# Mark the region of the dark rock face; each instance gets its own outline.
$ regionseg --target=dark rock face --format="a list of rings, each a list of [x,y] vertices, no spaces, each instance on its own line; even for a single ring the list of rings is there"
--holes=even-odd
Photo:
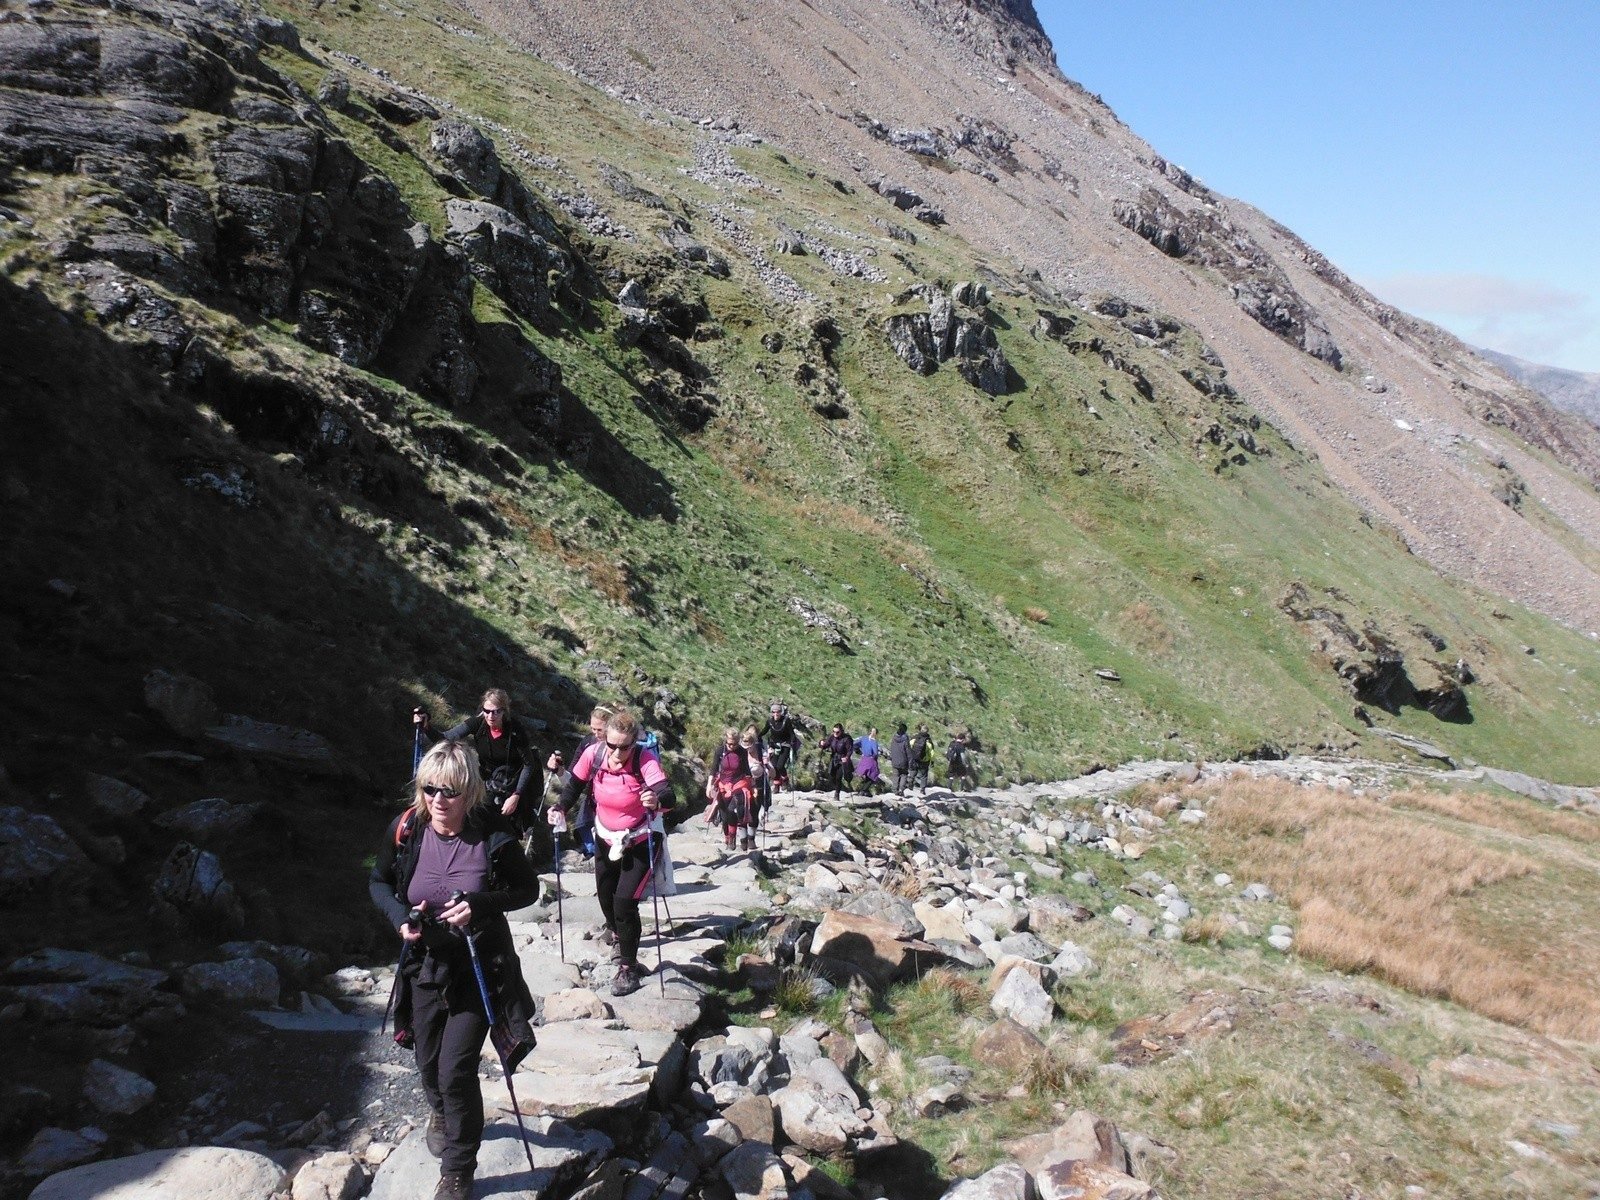
[[[1236,303],[1260,325],[1338,370],[1343,359],[1321,315],[1295,291],[1287,276],[1249,236],[1215,213],[1203,208],[1187,212],[1179,209],[1154,188],[1144,188],[1137,202],[1118,201],[1113,209],[1116,220],[1170,257],[1191,261],[1214,270],[1229,281]],[[1193,188],[1200,188],[1187,173],[1163,163],[1169,173],[1174,171]]]
[[[260,55],[262,44],[298,47],[294,28],[226,0],[187,5],[170,0],[138,0],[85,21],[51,16],[0,25],[0,157],[28,170],[87,176],[107,186],[92,226],[53,245],[100,319],[132,329],[175,367],[191,341],[181,310],[155,289],[294,323],[299,340],[352,366],[391,365],[395,379],[453,407],[471,401],[483,375],[477,325],[471,316],[472,277],[479,277],[522,318],[543,326],[574,273],[556,227],[483,133],[460,121],[439,122],[430,148],[457,177],[457,189],[489,198],[474,220],[452,221],[451,244],[443,247],[412,216],[398,189],[337,136],[316,103]],[[537,404],[553,398],[560,374],[529,346],[525,355],[496,358],[527,365],[508,390]],[[374,107],[403,125],[438,115],[422,99],[375,89]],[[329,108],[350,105],[350,81],[334,72],[319,90]],[[196,111],[223,118],[184,126],[176,128]],[[377,131],[397,145],[399,136],[386,127]]]
[[[966,282],[958,284],[948,293],[925,284],[912,288],[901,300],[917,296],[929,303],[928,313],[901,313],[887,319],[883,329],[893,351],[908,367],[922,375],[932,375],[941,362],[953,361],[958,372],[968,383],[991,395],[1004,395],[1011,389],[1011,368],[983,314],[989,300],[987,289],[981,284]]]
[[[1393,714],[1408,706],[1422,708],[1441,720],[1466,724],[1473,719],[1463,684],[1470,679],[1470,672],[1463,672],[1460,665],[1425,660],[1409,666],[1404,652],[1393,638],[1368,621],[1359,633],[1338,609],[1311,596],[1304,586],[1295,582],[1278,602],[1279,609],[1303,626],[1316,638],[1319,651],[1327,658],[1336,674],[1346,681],[1356,699]]]

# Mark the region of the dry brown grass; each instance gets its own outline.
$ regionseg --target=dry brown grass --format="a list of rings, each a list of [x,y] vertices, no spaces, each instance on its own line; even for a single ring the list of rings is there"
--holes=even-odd
[[[1144,601],[1139,601],[1122,610],[1118,616],[1119,621],[1133,643],[1140,649],[1150,653],[1163,654],[1171,650],[1174,644],[1174,634],[1153,608]]]
[[[1584,844],[1600,845],[1600,818],[1582,813],[1553,811],[1521,797],[1493,797],[1476,793],[1444,793],[1414,788],[1392,794],[1388,802],[1394,806],[1428,811],[1462,821],[1519,835],[1538,833],[1568,838]]]
[[[1600,999],[1589,984],[1585,964],[1572,964],[1565,974],[1529,970],[1544,930],[1535,924],[1525,929],[1522,944],[1489,944],[1467,931],[1465,900],[1479,890],[1527,877],[1540,869],[1527,855],[1499,850],[1378,801],[1321,788],[1302,788],[1283,781],[1236,779],[1204,790],[1213,847],[1274,888],[1299,910],[1296,951],[1340,970],[1367,971],[1424,996],[1448,998],[1493,1018],[1554,1035],[1600,1039]],[[1454,810],[1470,814],[1475,806],[1463,803]]]
[[[1222,914],[1212,912],[1186,921],[1182,927],[1182,940],[1192,944],[1196,943],[1219,944],[1231,931],[1231,927]]]
[[[1022,609],[1022,617],[1036,624],[1048,624],[1050,620],[1050,613],[1046,609],[1036,606],[1028,606]]]

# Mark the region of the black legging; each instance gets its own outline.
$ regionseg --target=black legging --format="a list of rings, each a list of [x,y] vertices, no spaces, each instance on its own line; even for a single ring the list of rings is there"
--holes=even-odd
[[[657,833],[627,845],[619,860],[611,860],[609,844],[600,838],[596,844],[596,880],[597,896],[607,927],[616,933],[622,962],[636,963],[641,933],[640,900],[647,890],[651,867],[650,844],[660,853],[663,836]]]
[[[447,1144],[441,1158],[441,1172],[473,1174],[484,1127],[483,1101],[478,1076],[480,1054],[489,1029],[469,962],[462,953],[462,961],[452,963],[448,987],[440,989],[432,977],[431,958],[412,988],[415,1055],[423,1089],[431,1108],[443,1116]]]

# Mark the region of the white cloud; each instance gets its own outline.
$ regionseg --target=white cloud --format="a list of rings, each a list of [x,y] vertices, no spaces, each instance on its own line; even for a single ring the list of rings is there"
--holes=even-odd
[[[1579,364],[1600,352],[1600,314],[1591,296],[1536,281],[1522,281],[1481,274],[1411,273],[1365,279],[1363,285],[1393,305],[1440,324],[1470,343],[1506,352],[1534,362],[1588,369]]]

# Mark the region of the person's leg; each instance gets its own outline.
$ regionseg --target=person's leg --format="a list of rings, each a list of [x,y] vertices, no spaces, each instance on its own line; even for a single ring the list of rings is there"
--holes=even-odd
[[[439,1084],[443,1095],[446,1144],[440,1160],[441,1174],[474,1175],[484,1127],[483,1104],[478,1072],[482,1048],[488,1032],[488,1023],[478,1005],[450,1013],[443,1025],[438,1066]]]
[[[597,844],[597,852],[594,860],[597,895],[606,930],[616,933],[617,927],[614,907],[617,882],[621,872],[621,862],[612,860],[609,855],[609,847],[602,841]]]
[[[423,1091],[431,1110],[435,1113],[442,1113],[444,1106],[439,1079],[439,1062],[441,1045],[448,1014],[438,989],[413,983],[412,989],[414,1049],[415,1059]]]
[[[651,866],[648,841],[642,839],[627,848],[621,862],[612,902],[615,914],[620,964],[612,989],[614,995],[623,995],[636,989],[643,972],[638,960],[639,943],[642,936],[640,904],[650,885],[649,880]]]

